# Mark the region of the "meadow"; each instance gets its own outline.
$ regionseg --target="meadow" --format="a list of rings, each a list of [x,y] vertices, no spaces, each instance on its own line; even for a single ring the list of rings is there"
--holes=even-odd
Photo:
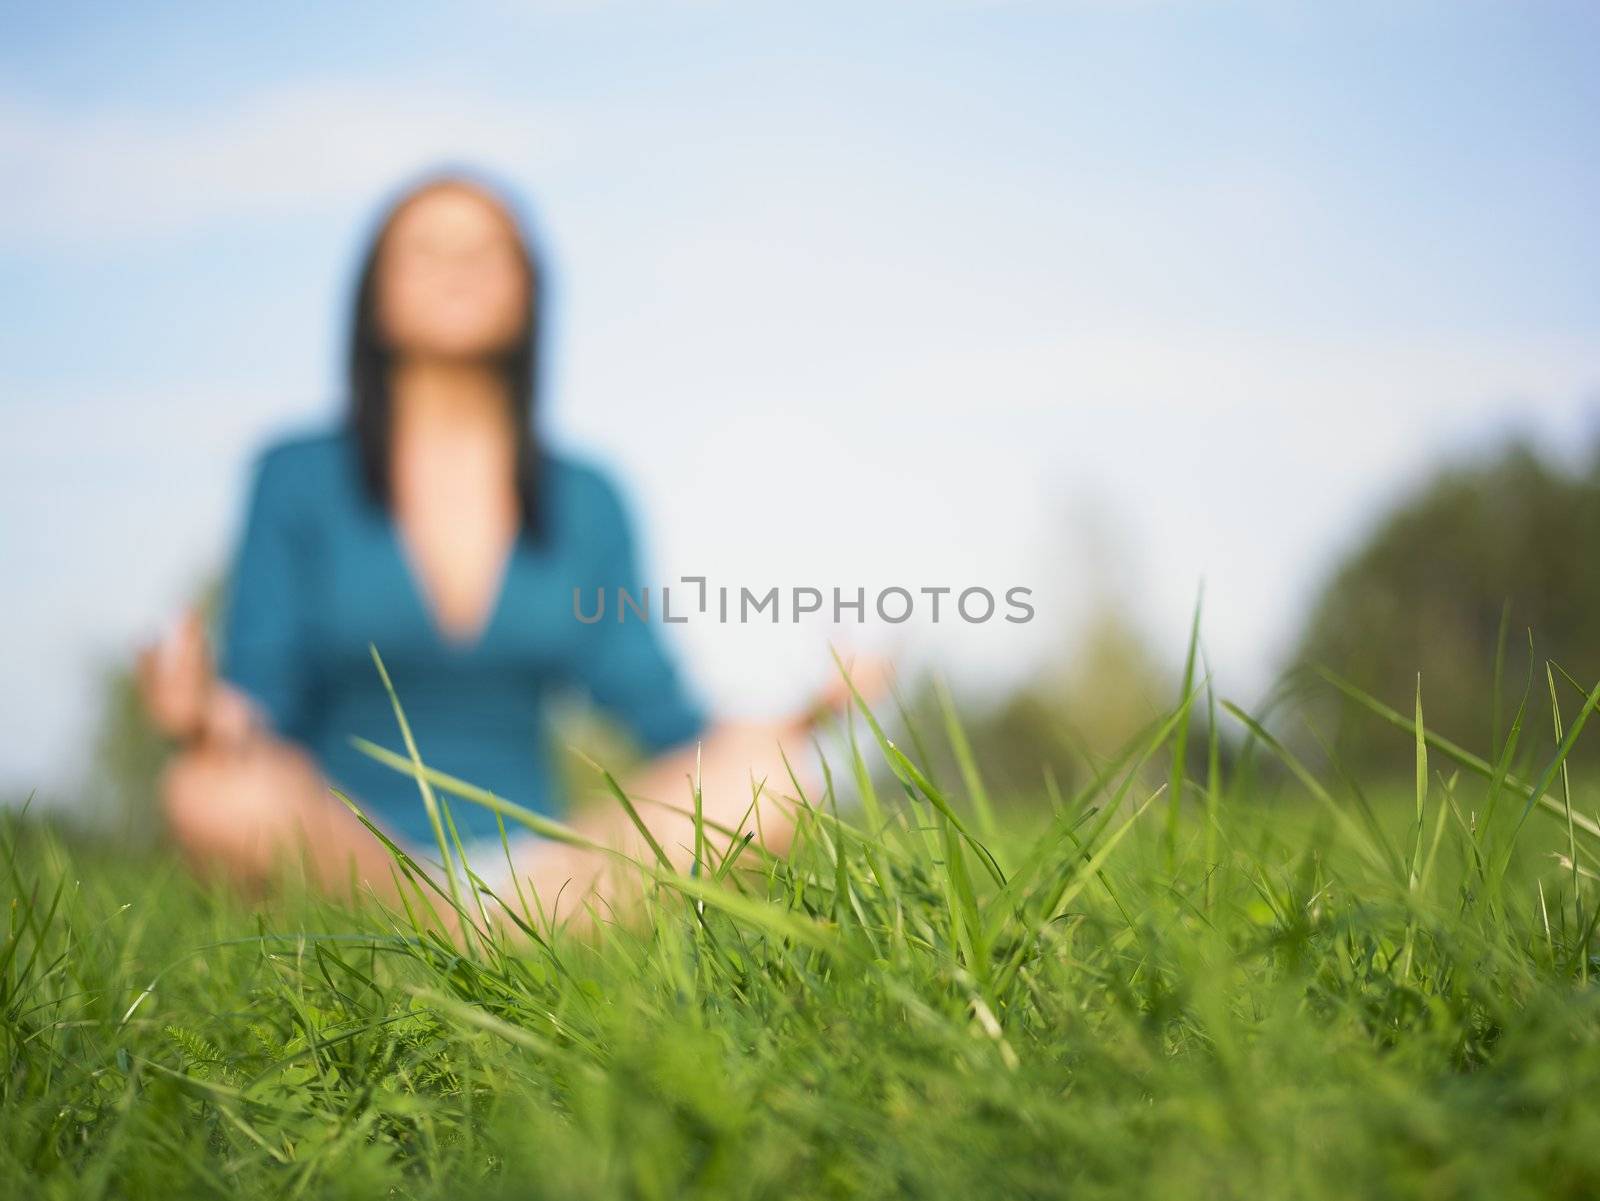
[[[524,911],[525,931],[484,926],[474,903],[397,860],[416,883],[411,911],[319,902],[292,881],[255,903],[194,881],[176,860],[73,837],[27,815],[4,820],[0,960],[0,1195],[7,1197],[1254,1197],[1594,1197],[1600,1188],[1600,1012],[1595,808],[1565,762],[1599,698],[1550,675],[1564,723],[1535,732],[1518,716],[1483,758],[1427,732],[1421,704],[1402,714],[1352,692],[1347,699],[1416,752],[1415,783],[1373,789],[1303,759],[1192,679],[1183,701],[1075,792],[1049,786],[1031,818],[996,806],[954,717],[896,740],[868,720],[824,795],[799,797],[799,837],[789,857],[769,858],[739,830],[699,826],[695,873],[636,864],[649,896],[638,918],[579,939]],[[418,905],[460,906],[463,928],[453,937],[420,921]],[[496,803],[424,768],[444,806]],[[1220,752],[1223,729],[1241,733],[1238,753]]]

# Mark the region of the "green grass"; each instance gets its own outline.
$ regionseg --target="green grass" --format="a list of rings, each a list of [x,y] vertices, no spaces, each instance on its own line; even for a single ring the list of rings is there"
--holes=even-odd
[[[489,933],[461,949],[371,902],[352,912],[285,888],[257,907],[196,885],[170,857],[136,859],[13,817],[0,847],[0,1196],[703,1197],[1595,1197],[1600,1187],[1600,996],[1590,984],[1592,936],[1600,904],[1580,784],[1520,726],[1484,761],[1424,734],[1420,715],[1381,714],[1417,745],[1417,787],[1376,798],[1302,766],[1258,730],[1238,772],[1222,772],[1210,723],[1205,770],[1173,768],[1170,747],[1190,734],[1183,705],[1089,790],[1051,799],[1039,823],[1005,832],[953,718],[944,731],[960,770],[937,781],[876,731],[844,770],[863,794],[858,809],[808,796],[792,856],[771,861],[733,832],[703,829],[700,871],[680,878],[653,867],[643,920],[586,944],[546,931],[525,945]],[[1559,735],[1569,746],[1592,708],[1578,701]],[[1282,788],[1263,783],[1267,761],[1288,762]]]

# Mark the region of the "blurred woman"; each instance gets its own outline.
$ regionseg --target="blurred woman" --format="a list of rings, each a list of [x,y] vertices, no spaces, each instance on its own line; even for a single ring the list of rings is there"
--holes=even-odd
[[[339,427],[276,442],[256,459],[244,528],[228,580],[219,661],[213,666],[199,617],[189,613],[172,636],[140,657],[142,691],[157,725],[182,744],[161,785],[175,839],[196,864],[246,882],[267,879],[285,854],[303,854],[316,883],[335,893],[366,887],[392,899],[396,891],[390,854],[328,789],[337,786],[414,858],[437,857],[437,843],[415,780],[357,750],[351,736],[403,750],[390,700],[368,650],[377,645],[427,765],[548,815],[565,811],[546,741],[545,703],[553,690],[576,685],[625,726],[652,759],[628,791],[686,806],[699,752],[706,816],[736,826],[751,803],[751,778],[788,782],[778,749],[803,750],[809,717],[772,724],[710,724],[648,622],[609,611],[601,622],[578,621],[572,596],[641,589],[632,521],[617,488],[602,471],[543,445],[534,422],[543,279],[511,208],[481,181],[455,175],[434,178],[404,195],[382,221],[360,272],[350,344],[348,417]],[[563,907],[606,887],[605,857],[515,833],[510,848],[516,874],[547,904],[570,884]],[[451,809],[471,867],[503,896],[515,895],[493,812],[460,800]],[[649,806],[651,832],[680,866],[693,856],[690,819]],[[580,824],[586,836],[632,854],[640,851],[632,825],[615,805]],[[782,849],[791,826],[789,806],[766,795],[755,817],[769,847]]]

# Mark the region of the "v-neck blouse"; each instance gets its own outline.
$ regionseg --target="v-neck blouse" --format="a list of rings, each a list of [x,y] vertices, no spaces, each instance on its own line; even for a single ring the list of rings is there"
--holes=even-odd
[[[503,568],[498,594],[481,632],[469,643],[442,633],[425,601],[392,517],[371,503],[362,488],[356,444],[344,429],[283,439],[269,446],[254,462],[249,500],[224,597],[219,674],[258,703],[277,734],[308,748],[329,778],[379,823],[416,844],[431,845],[432,833],[415,782],[352,746],[353,735],[405,753],[392,707],[368,648],[374,644],[385,663],[425,764],[543,813],[557,815],[564,809],[547,744],[545,705],[557,691],[577,688],[623,724],[648,753],[691,741],[707,722],[651,623],[617,608],[618,587],[640,596],[642,586],[628,512],[615,485],[594,466],[547,452],[540,480],[547,539],[538,547],[520,537]],[[450,808],[462,837],[495,836],[496,816],[483,807],[457,799]],[[597,589],[608,598],[603,620],[586,624],[575,615],[574,589],[580,590],[583,614],[593,615]]]

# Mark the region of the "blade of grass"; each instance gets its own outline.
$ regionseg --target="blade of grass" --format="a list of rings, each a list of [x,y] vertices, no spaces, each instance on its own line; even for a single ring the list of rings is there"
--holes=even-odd
[[[1507,774],[1503,774],[1493,765],[1442,736],[1429,732],[1426,736],[1428,746],[1475,774],[1492,781],[1499,778],[1526,798],[1529,809],[1536,804],[1564,821],[1567,813],[1561,804],[1535,787]],[[1380,718],[1409,733],[1412,727],[1411,721],[1327,669],[1319,668],[1319,673],[1344,694]],[[1573,819],[1575,827],[1593,838],[1600,839],[1600,822],[1574,812]],[[1552,770],[1565,760],[1563,754],[1552,766]]]
[[[421,772],[422,762],[409,724],[385,666],[375,644],[369,642],[369,651],[389,699],[409,757],[417,773],[415,777],[429,822],[435,837],[444,867],[446,879],[453,908],[460,914],[466,915],[461,902],[455,873],[452,869],[451,849],[447,843],[437,800],[427,779]]]
[[[1168,875],[1172,874],[1176,859],[1180,813],[1187,772],[1187,754],[1190,713],[1203,604],[1204,590],[1203,582],[1196,597],[1179,696],[1181,715],[1173,737],[1165,839],[1165,852]]]

